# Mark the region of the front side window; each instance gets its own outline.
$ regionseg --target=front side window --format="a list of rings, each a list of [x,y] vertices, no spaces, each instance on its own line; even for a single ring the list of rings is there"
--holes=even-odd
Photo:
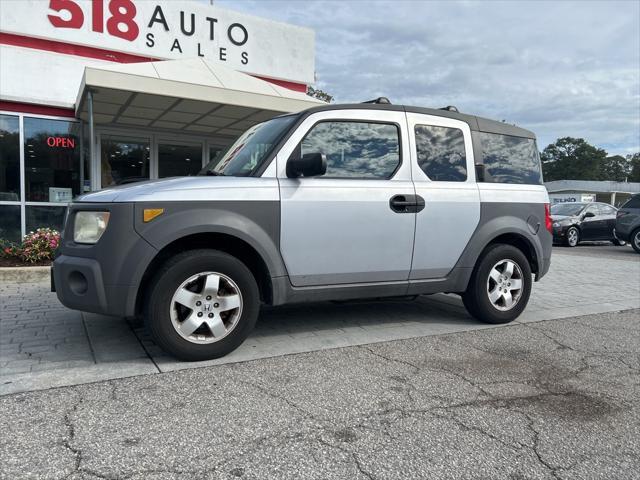
[[[625,209],[636,208],[640,208],[640,195],[635,195],[624,204],[621,208],[627,208]]]
[[[400,140],[398,127],[393,124],[372,123],[349,121],[327,121],[316,124],[308,133],[299,146],[301,155],[312,153],[320,153],[326,155],[327,161],[327,169],[325,177],[337,178],[390,179],[400,164]]]
[[[541,166],[535,140],[527,138],[481,132],[480,135],[483,154],[483,161],[485,168],[485,181],[496,183],[521,184],[532,184],[537,185],[542,184]]]
[[[80,193],[80,126],[78,122],[24,117],[24,131],[25,143],[24,147],[26,200],[36,202],[68,203],[76,195]]]
[[[424,173],[433,181],[444,181],[463,182],[467,179],[466,156],[463,133],[461,129],[437,126],[415,125],[415,132],[416,147],[418,164]]]
[[[19,119],[17,116],[5,115],[0,115],[0,201],[20,201],[20,153],[19,130]]]
[[[243,134],[223,153],[216,156],[200,171],[200,175],[249,176],[258,170],[274,147],[283,137],[298,117],[294,115],[281,116],[251,127]]]

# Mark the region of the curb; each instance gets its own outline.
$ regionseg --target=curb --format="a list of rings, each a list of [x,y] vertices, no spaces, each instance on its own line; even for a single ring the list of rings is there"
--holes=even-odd
[[[50,266],[36,266],[32,267],[0,267],[0,282],[5,283],[31,283],[48,282],[50,279]]]

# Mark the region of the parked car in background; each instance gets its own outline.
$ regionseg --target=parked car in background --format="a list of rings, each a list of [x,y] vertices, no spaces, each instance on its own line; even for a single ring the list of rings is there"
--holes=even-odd
[[[636,194],[631,199],[621,206],[617,213],[615,228],[615,233],[618,238],[629,242],[637,253],[640,253],[640,194]]]
[[[617,245],[625,245],[624,241],[616,236],[614,232],[616,220],[617,209],[609,204],[596,202],[588,203],[564,203],[551,206],[551,216],[553,223],[553,237],[554,243],[575,247],[580,241],[610,241]]]

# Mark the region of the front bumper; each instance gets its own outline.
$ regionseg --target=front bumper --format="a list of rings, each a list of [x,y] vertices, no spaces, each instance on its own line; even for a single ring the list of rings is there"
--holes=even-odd
[[[101,266],[96,260],[92,259],[59,255],[54,262],[51,270],[52,282],[52,290],[56,292],[58,298],[62,304],[69,308],[82,311],[115,316],[129,316],[134,315],[137,286],[121,285],[105,285]]]
[[[136,232],[134,226],[134,209],[132,204],[84,204],[80,202],[71,204],[59,255],[55,258],[52,268],[52,289],[62,304],[72,309],[101,314],[128,317],[135,315],[137,294],[144,273],[157,251]],[[112,212],[109,224],[100,240],[95,245],[76,244],[71,240],[75,213],[79,210],[104,210]]]

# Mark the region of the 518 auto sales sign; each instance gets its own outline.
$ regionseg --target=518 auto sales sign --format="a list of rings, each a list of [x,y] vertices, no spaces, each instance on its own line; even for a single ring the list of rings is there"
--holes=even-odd
[[[308,29],[272,21],[193,1],[157,0],[0,0],[2,8],[0,19],[0,31],[13,34],[163,59],[203,57],[241,71],[274,78],[309,84],[314,82],[314,32]]]

